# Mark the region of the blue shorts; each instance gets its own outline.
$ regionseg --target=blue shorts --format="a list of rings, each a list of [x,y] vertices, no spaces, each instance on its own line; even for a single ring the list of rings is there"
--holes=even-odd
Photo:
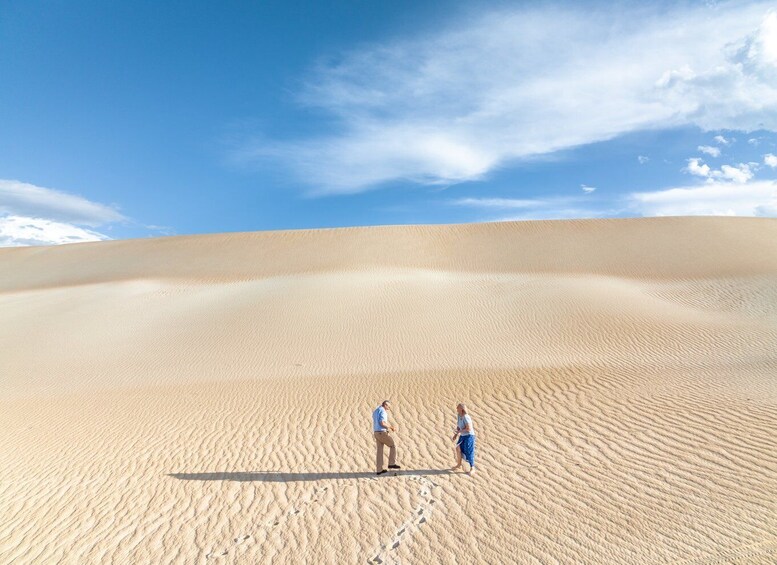
[[[460,436],[457,446],[460,448],[463,458],[468,462],[471,467],[474,467],[475,441],[475,435],[467,435],[465,436]]]

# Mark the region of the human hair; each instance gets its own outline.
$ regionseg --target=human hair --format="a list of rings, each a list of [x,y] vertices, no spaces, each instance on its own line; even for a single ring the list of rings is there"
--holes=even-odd
[[[385,407],[388,404],[390,404],[390,401],[388,400],[383,400],[381,404],[381,406]]]

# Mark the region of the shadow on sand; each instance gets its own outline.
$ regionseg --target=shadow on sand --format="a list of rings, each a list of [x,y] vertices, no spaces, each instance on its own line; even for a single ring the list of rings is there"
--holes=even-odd
[[[274,472],[212,472],[208,473],[173,473],[166,475],[180,480],[197,481],[226,481],[249,482],[285,482],[356,479],[377,478],[375,472],[324,472],[296,473]],[[400,476],[420,476],[445,475],[452,472],[446,469],[404,469],[397,471],[390,471],[381,477]]]

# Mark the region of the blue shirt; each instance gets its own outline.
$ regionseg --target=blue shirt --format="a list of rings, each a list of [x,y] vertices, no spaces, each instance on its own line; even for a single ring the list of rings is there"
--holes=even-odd
[[[379,406],[372,412],[373,422],[373,431],[375,432],[388,431],[381,425],[381,421],[388,423],[388,419],[386,410],[383,406]]]

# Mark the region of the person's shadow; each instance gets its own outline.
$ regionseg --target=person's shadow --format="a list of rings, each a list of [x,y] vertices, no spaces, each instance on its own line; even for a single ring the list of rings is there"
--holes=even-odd
[[[249,482],[286,482],[357,479],[390,477],[395,476],[427,476],[448,474],[452,471],[445,469],[402,469],[398,470],[390,470],[379,477],[373,472],[329,472],[289,473],[277,471],[255,472],[213,472],[191,473],[173,473],[166,475],[180,480],[195,481],[226,481]]]

